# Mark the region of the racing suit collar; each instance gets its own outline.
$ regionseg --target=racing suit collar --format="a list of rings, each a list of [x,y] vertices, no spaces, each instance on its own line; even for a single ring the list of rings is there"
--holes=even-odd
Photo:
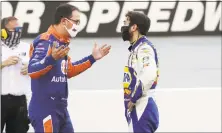
[[[137,41],[136,41],[131,45],[130,46],[128,49],[130,52],[134,50],[141,42],[145,37],[146,39],[146,36],[142,35],[144,36],[139,37]]]
[[[62,36],[62,35],[58,33],[52,25],[49,27],[47,32],[51,34],[57,38],[55,39],[57,39],[61,42],[63,42],[69,44],[70,42],[70,41],[69,37]]]

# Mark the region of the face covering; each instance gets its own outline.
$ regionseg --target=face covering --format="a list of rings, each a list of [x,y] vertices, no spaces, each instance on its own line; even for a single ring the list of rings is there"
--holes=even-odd
[[[19,26],[15,28],[14,31],[17,32],[22,32],[22,27],[19,27]]]
[[[123,41],[130,41],[131,35],[129,31],[130,26],[122,26],[121,29],[122,37]]]
[[[17,27],[13,30],[15,31],[10,31],[6,29],[5,29],[7,34],[6,37],[1,39],[4,43],[6,45],[11,48],[14,47],[16,47],[20,42],[21,37],[22,33],[22,27]]]
[[[71,21],[67,19],[68,21],[73,24],[71,29],[69,29],[65,26],[66,29],[70,36],[71,37],[73,38],[76,37],[77,33],[78,35],[79,29],[79,25],[74,24],[71,22],[70,22]]]

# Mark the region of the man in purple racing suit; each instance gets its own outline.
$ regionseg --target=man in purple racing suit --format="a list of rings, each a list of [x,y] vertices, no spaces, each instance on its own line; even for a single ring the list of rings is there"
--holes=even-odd
[[[29,117],[32,125],[36,133],[73,133],[74,131],[73,127],[67,108],[68,89],[67,80],[69,78],[71,78],[83,72],[92,66],[95,61],[100,59],[107,55],[111,47],[104,45],[102,47],[98,47],[95,43],[92,53],[81,60],[72,63],[68,55],[70,42],[70,38],[76,36],[79,30],[80,18],[80,13],[77,7],[68,4],[64,4],[57,7],[55,14],[55,19],[53,24],[49,27],[47,32],[43,33],[36,38],[30,48],[30,59],[29,63],[28,70],[31,80],[32,95],[29,107]]]

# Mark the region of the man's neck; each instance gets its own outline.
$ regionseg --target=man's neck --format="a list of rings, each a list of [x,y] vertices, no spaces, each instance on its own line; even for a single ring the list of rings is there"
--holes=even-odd
[[[56,33],[57,31],[60,35],[65,36],[67,36],[65,31],[64,30],[63,26],[62,28],[61,25],[53,25],[54,29],[55,27]]]
[[[131,40],[130,39],[130,43],[131,45],[135,44],[135,42],[143,35],[139,34],[135,34],[135,36],[134,34]]]

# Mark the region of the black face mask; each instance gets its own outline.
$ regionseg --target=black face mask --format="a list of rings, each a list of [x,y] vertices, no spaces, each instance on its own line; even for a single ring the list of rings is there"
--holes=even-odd
[[[129,30],[130,26],[122,26],[121,29],[122,37],[123,41],[129,41],[131,37],[131,33],[130,35]]]
[[[12,47],[16,47],[20,42],[22,32],[22,28],[20,27],[16,28],[15,27],[15,31],[10,31],[6,29],[7,34],[7,38],[6,39],[2,39],[2,40],[4,43],[5,44],[9,47],[11,48]]]

